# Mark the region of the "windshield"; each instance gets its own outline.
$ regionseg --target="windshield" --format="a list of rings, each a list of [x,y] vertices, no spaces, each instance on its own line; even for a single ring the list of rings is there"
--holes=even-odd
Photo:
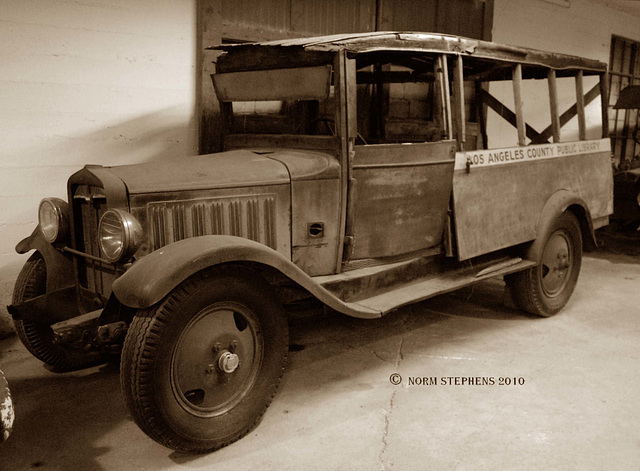
[[[214,82],[219,99],[226,104],[228,134],[277,134],[335,136],[335,108],[334,89],[332,83],[332,70],[330,66],[325,66],[238,72],[214,75]]]

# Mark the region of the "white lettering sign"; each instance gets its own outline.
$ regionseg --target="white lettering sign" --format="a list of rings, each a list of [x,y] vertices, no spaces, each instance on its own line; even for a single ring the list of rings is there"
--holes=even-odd
[[[472,168],[531,161],[588,154],[602,152],[610,152],[610,139],[601,139],[595,140],[561,143],[534,145],[519,147],[485,150],[462,152],[456,153],[456,158],[455,169],[466,169],[468,164]]]

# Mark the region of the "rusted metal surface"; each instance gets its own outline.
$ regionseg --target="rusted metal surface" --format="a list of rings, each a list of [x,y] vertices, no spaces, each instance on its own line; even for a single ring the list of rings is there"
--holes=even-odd
[[[289,257],[291,253],[290,222],[290,189],[288,185],[261,186],[157,193],[153,194],[134,194],[131,198],[132,214],[146,230],[146,239],[138,250],[137,257],[142,257],[153,251],[184,239],[209,235],[233,235],[258,241]]]
[[[180,241],[161,250],[153,252],[136,263],[114,283],[114,293],[124,305],[139,308],[149,307],[159,301],[169,292],[192,274],[209,267],[231,261],[235,262],[249,261],[274,268],[311,293],[331,308],[351,316],[363,318],[376,318],[382,316],[382,312],[355,304],[345,303],[331,293],[298,267],[292,263],[289,258],[253,241],[241,238],[228,236],[204,236]]]
[[[337,246],[335,272],[340,272],[342,268],[342,262],[350,258],[353,239],[348,219],[350,211],[349,206],[352,200],[349,196],[351,175],[349,166],[352,153],[353,140],[349,139],[349,121],[353,120],[356,111],[348,106],[349,95],[354,92],[355,85],[354,80],[347,80],[350,63],[345,51],[334,54],[334,83],[336,107],[336,132],[340,165],[340,215],[339,238]]]
[[[248,238],[277,250],[275,203],[276,195],[267,193],[251,196],[205,198],[176,201],[155,201],[147,204],[149,250],[153,251],[177,241],[188,238],[206,235],[225,234]]]
[[[38,225],[31,235],[18,243],[15,251],[23,255],[31,250],[36,250],[45,258],[46,265],[51,268],[47,272],[47,278],[46,287],[47,291],[52,291],[63,288],[75,282],[76,278],[73,259],[68,255],[64,254],[60,249],[53,246],[45,240]]]
[[[110,171],[125,181],[130,194],[153,193],[174,191],[240,187],[258,185],[288,184],[289,180],[289,175],[285,166],[275,160],[244,150],[238,150],[221,153],[200,156],[180,157],[140,164],[111,167]]]
[[[262,148],[264,149],[254,151],[268,158],[279,161],[285,165],[290,175],[291,181],[304,180],[333,179],[339,178],[340,174],[340,165],[336,157],[326,153],[301,151],[292,149],[283,150]]]
[[[539,216],[543,207],[552,194],[561,189],[568,190],[585,201],[593,219],[606,216],[612,212],[612,189],[611,170],[608,156],[609,140],[598,140],[494,150],[462,153],[458,154],[453,183],[454,209],[459,260],[463,260],[501,248],[532,240],[537,236],[536,230]],[[467,158],[480,164],[471,166],[468,172],[464,168]],[[581,144],[587,147],[579,151]]]
[[[44,325],[50,325],[76,317],[84,313],[79,308],[77,301],[78,295],[75,285],[47,293],[29,300],[21,304],[8,306],[8,310],[15,319],[38,323]]]
[[[454,145],[450,140],[438,143],[356,146],[353,171],[356,182],[355,197],[355,211],[353,259],[391,256],[431,247],[441,242],[445,219],[451,188],[454,160],[453,155]]]
[[[340,180],[336,174],[332,179],[298,180],[292,182],[292,225],[292,261],[304,271],[312,276],[334,273],[337,262],[337,250],[340,239]]]
[[[480,269],[484,269],[484,266],[477,267],[473,266],[461,268],[417,281],[413,281],[404,285],[396,285],[394,290],[386,292],[352,303],[362,307],[380,311],[383,315],[402,306],[424,300],[437,294],[447,293],[492,277],[505,275],[526,269],[535,266],[535,262],[517,259],[518,261],[483,275],[479,274]]]

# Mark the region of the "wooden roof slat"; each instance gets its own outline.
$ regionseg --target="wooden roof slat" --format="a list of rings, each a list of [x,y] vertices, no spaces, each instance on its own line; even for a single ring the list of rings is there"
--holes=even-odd
[[[231,52],[253,48],[257,49],[276,48],[294,48],[315,51],[336,51],[345,50],[352,53],[360,53],[378,51],[406,51],[460,54],[468,56],[563,70],[582,70],[588,73],[598,74],[606,72],[608,65],[597,60],[521,47],[442,34],[409,32],[370,32],[295,39],[288,39],[255,43],[219,45],[209,48]]]

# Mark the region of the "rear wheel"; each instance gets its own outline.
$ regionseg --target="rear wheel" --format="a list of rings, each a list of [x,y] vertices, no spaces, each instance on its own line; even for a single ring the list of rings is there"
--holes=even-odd
[[[100,356],[95,352],[88,352],[82,349],[56,343],[54,330],[51,326],[34,322],[14,319],[14,326],[21,341],[30,353],[50,367],[53,371],[60,372],[75,370],[96,364],[100,361]],[[26,262],[18,276],[13,293],[12,304],[17,305],[36,297],[46,294],[46,281],[47,275],[45,262],[40,253],[36,251]]]
[[[138,312],[130,326],[123,350],[121,364],[121,383],[126,402],[136,422],[144,432],[159,443],[178,451],[198,453],[212,451],[239,439],[255,427],[272,400],[283,372],[288,342],[288,328],[281,306],[266,282],[255,272],[244,268],[225,267],[196,274],[171,292],[167,298],[155,307]]]
[[[566,211],[557,218],[540,240],[533,244],[529,257],[537,262],[537,266],[527,270],[510,275],[505,278],[514,303],[522,310],[538,315],[547,317],[555,314],[566,305],[573,292],[576,285],[581,265],[582,253],[582,239],[579,224],[575,216],[570,212]]]

